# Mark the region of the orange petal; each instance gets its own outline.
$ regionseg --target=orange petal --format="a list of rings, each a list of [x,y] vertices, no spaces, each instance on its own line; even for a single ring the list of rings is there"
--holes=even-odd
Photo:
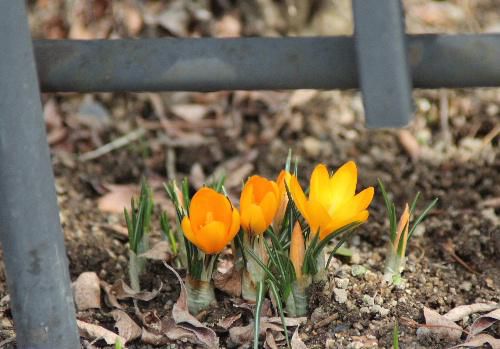
[[[232,241],[233,239],[239,231],[240,229],[240,216],[238,210],[235,208],[234,207],[232,214],[232,222],[228,232],[228,237],[229,241]]]
[[[221,252],[228,243],[229,241],[227,234],[226,227],[223,222],[217,221],[213,221],[202,228],[199,232],[197,236],[197,247],[207,254],[215,254]]]
[[[196,229],[199,228],[205,224],[207,213],[211,211],[214,220],[222,222],[230,227],[232,210],[231,204],[227,198],[223,195],[210,188],[204,187],[196,192],[191,201],[189,212],[189,216],[192,224]]]
[[[357,179],[357,169],[355,164],[353,161],[349,161],[338,169],[335,173],[330,180],[332,189],[332,195],[329,207],[334,207],[339,206],[345,201],[349,199],[354,196],[356,187]]]
[[[252,204],[249,210],[249,213],[250,217],[249,224],[247,227],[243,227],[247,230],[246,231],[250,233],[259,235],[263,233],[267,228],[269,226],[266,222],[261,207],[257,206],[258,205]]]
[[[269,226],[272,222],[274,217],[275,217],[278,207],[278,203],[279,205],[278,199],[274,192],[268,192],[260,203],[259,205],[261,208],[267,226]]]
[[[185,236],[189,241],[196,245],[196,236],[192,229],[191,222],[189,218],[190,217],[185,216],[182,221],[181,224],[182,229]]]
[[[305,243],[303,233],[300,225],[298,221],[297,221],[292,232],[290,247],[290,259],[294,267],[297,280],[302,276],[302,268],[304,260],[305,252]]]
[[[368,218],[369,217],[369,213],[366,209],[352,216],[347,219],[342,220],[334,219],[330,225],[325,229],[320,237],[323,239],[327,236],[339,229],[351,223],[357,222],[361,223],[365,222]]]
[[[296,176],[292,176],[290,182],[290,187],[289,189],[294,202],[297,208],[302,215],[307,221],[308,219],[308,215],[306,206],[307,202],[306,196],[305,195],[298,181]]]
[[[242,191],[240,198],[240,205],[241,221],[241,225],[248,228],[250,219],[250,214],[249,209],[254,201],[253,196],[254,198],[253,191],[253,186],[249,185],[248,184],[248,180]]]

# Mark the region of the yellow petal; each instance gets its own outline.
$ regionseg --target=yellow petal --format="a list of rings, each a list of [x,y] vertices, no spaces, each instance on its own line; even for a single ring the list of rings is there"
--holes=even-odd
[[[297,176],[292,176],[290,182],[290,187],[289,189],[294,202],[297,208],[302,215],[307,221],[309,219],[308,218],[306,206],[307,200],[303,191],[296,177]]]
[[[319,202],[315,201],[308,201],[306,206],[307,211],[308,219],[306,219],[310,227],[313,234],[317,234],[319,229],[320,234],[329,226],[332,220],[325,208]]]
[[[331,181],[332,193],[329,208],[333,206],[333,210],[344,202],[354,196],[356,187],[357,179],[357,169],[355,164],[353,161],[349,161],[338,169],[330,180]]]
[[[330,207],[333,194],[332,189],[333,188],[330,182],[330,177],[327,168],[324,164],[320,164],[315,167],[312,174],[310,181],[310,185],[309,200],[313,201],[317,201],[321,203],[324,207]]]
[[[369,212],[366,210],[362,210],[364,211],[359,212],[352,216],[347,219],[342,220],[334,219],[330,225],[325,229],[323,231],[321,235],[320,236],[321,239],[323,239],[332,233],[341,228],[349,224],[356,222],[362,223],[366,221],[367,220],[369,216]]]
[[[346,221],[352,219],[355,215],[361,211],[366,209],[372,201],[374,193],[374,187],[369,187],[359,193],[350,199],[344,202],[339,206],[336,207],[336,209],[330,210],[329,213],[332,218],[337,221]]]
[[[228,243],[229,241],[227,232],[224,223],[217,221],[213,221],[202,228],[199,232],[197,236],[197,247],[207,254],[215,254],[221,252]]]
[[[186,238],[194,244],[196,245],[196,236],[192,229],[191,222],[189,218],[190,217],[185,216],[182,221],[181,224],[182,229],[184,234]]]

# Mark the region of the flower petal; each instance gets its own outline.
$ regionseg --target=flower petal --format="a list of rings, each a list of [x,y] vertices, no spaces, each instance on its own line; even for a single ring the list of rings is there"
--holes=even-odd
[[[305,195],[298,181],[296,176],[292,176],[290,182],[290,186],[289,190],[293,200],[297,208],[302,215],[307,221],[308,219],[307,208],[306,209],[307,200]]]
[[[182,229],[185,236],[189,241],[196,245],[196,234],[193,232],[191,222],[189,218],[190,217],[185,216],[182,221],[181,224]]]
[[[268,225],[265,220],[262,208],[254,204],[250,206],[249,211],[250,218],[248,227],[244,227],[246,231],[250,233],[259,235],[263,233],[267,229]]]
[[[321,203],[324,207],[329,207],[331,204],[331,199],[333,195],[333,187],[331,184],[330,178],[327,167],[323,164],[318,164],[315,168],[312,173],[310,181],[309,196],[309,200],[313,201],[317,201]]]
[[[237,209],[235,208],[233,208],[232,216],[232,220],[231,225],[229,228],[228,235],[229,241],[232,241],[233,239],[239,231],[240,229],[240,215]]]
[[[275,217],[278,207],[278,199],[277,195],[273,192],[268,192],[260,203],[259,205],[262,211],[267,226],[266,229],[272,222],[274,217]]]
[[[320,237],[323,239],[330,234],[335,231],[349,224],[356,222],[362,223],[366,221],[367,220],[369,216],[369,212],[366,210],[362,210],[364,211],[359,212],[348,219],[341,220],[335,219],[332,222],[329,226],[325,229]]]
[[[232,208],[229,200],[223,195],[210,188],[204,187],[196,192],[191,201],[189,212],[189,216],[193,225],[195,230],[204,226],[206,222],[207,214],[211,211],[213,220],[222,222],[229,227],[231,223]]]
[[[200,249],[207,254],[215,254],[221,252],[228,243],[229,241],[227,234],[226,226],[222,222],[218,221],[213,221],[203,227],[200,231],[197,236],[197,242],[196,246]]]
[[[306,219],[310,227],[313,234],[320,232],[320,236],[325,229],[330,225],[332,220],[327,211],[322,205],[322,204],[317,201],[308,201],[306,206],[307,208],[308,219]]]
[[[331,182],[332,193],[331,195],[329,209],[333,206],[334,210],[344,202],[354,196],[356,187],[357,179],[357,170],[356,165],[353,161],[349,161],[338,169],[335,173],[330,180]]]

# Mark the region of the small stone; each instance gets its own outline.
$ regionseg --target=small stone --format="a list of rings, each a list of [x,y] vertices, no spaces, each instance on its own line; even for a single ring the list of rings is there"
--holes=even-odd
[[[380,315],[383,317],[387,316],[389,313],[390,312],[389,309],[382,307],[381,307],[379,311]]]
[[[328,349],[335,349],[336,347],[336,343],[334,339],[329,338],[329,339],[326,340],[325,344],[325,348]]]
[[[390,306],[393,307],[397,306],[398,302],[396,300],[392,300],[390,303]]]
[[[357,252],[353,252],[352,256],[351,257],[351,261],[349,261],[353,264],[359,264],[361,262],[361,258],[359,253]]]
[[[461,283],[459,287],[462,290],[466,291],[470,291],[472,288],[472,283],[468,281],[465,281]]]
[[[370,308],[366,307],[361,307],[360,310],[361,313],[365,313],[366,314],[370,313]]]
[[[364,328],[364,327],[361,323],[357,322],[352,325],[353,327],[353,328],[360,330],[363,330]]]
[[[416,226],[412,236],[419,237],[423,236],[425,232],[425,225],[421,224]]]
[[[335,278],[335,283],[337,287],[337,288],[342,289],[347,289],[347,288],[349,284],[349,279],[347,278]]]
[[[373,306],[374,304],[374,298],[366,294],[364,294],[362,299],[363,299],[364,304],[366,304],[368,306]]]
[[[368,270],[367,271],[364,275],[364,279],[368,282],[375,282],[377,279],[377,275],[374,273]]]
[[[355,276],[355,277],[364,275],[368,270],[363,266],[361,265],[353,265],[351,271],[352,275]]]
[[[315,323],[325,318],[326,316],[325,311],[321,308],[323,307],[318,307],[312,312],[311,317],[311,322],[314,323]]]
[[[337,302],[341,304],[346,302],[347,300],[347,292],[343,289],[335,288],[333,289],[334,295],[334,297]]]
[[[376,296],[375,296],[374,300],[375,304],[381,305],[381,303],[382,305],[384,300],[382,296],[378,295]]]
[[[305,151],[310,157],[314,158],[318,157],[321,153],[323,146],[321,142],[317,139],[309,136],[309,137],[304,138],[303,143],[303,147]]]

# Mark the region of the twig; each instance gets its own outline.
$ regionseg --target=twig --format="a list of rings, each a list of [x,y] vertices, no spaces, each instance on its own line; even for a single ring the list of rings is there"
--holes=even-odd
[[[338,318],[338,314],[336,313],[333,314],[319,321],[314,325],[314,329],[317,329],[325,326],[329,324]]]
[[[142,128],[138,128],[140,129],[135,130],[104,145],[92,151],[87,152],[79,156],[79,160],[83,162],[95,159],[104,155],[112,151],[122,147],[138,139],[144,135],[146,131]]]
[[[454,249],[453,243],[451,241],[447,241],[447,242],[442,244],[443,250],[448,253],[449,253],[451,257],[468,271],[475,274],[480,274],[480,273],[476,271],[471,267],[462,259],[457,255]]]

